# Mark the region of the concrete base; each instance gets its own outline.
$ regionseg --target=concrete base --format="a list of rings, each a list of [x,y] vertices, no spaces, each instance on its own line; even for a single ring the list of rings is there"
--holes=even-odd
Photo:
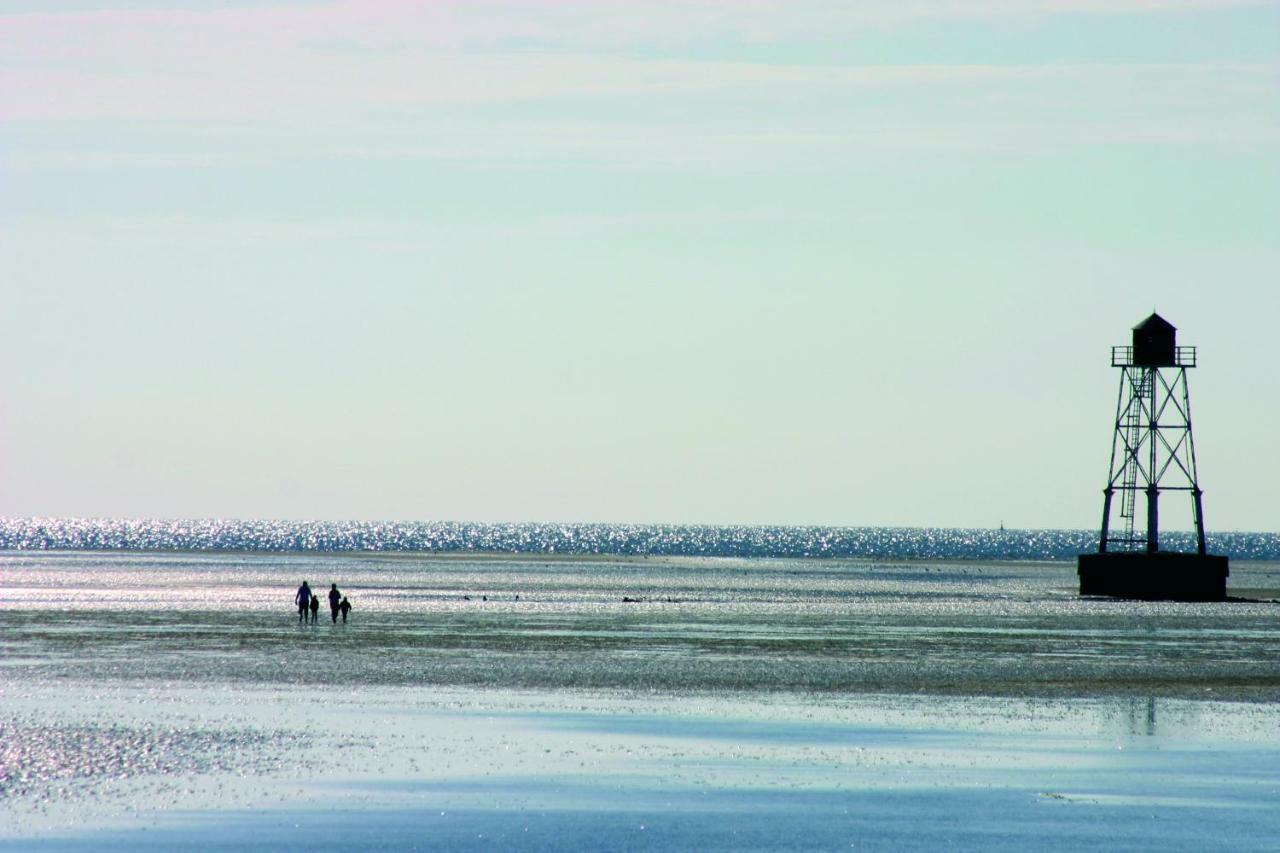
[[[1145,600],[1226,601],[1226,580],[1229,574],[1228,558],[1224,556],[1166,552],[1114,552],[1078,555],[1078,570],[1081,595],[1098,595]]]

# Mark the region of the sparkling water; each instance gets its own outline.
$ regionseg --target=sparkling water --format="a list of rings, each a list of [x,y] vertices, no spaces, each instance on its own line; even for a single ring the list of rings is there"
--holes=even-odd
[[[713,556],[724,557],[854,557],[883,559],[1066,560],[1097,548],[1097,531],[860,527],[708,526],[690,525],[419,522],[285,521],[263,520],[64,519],[0,519],[0,550],[219,550],[285,552],[485,552],[527,554]],[[1208,536],[1209,551],[1235,559],[1280,560],[1280,533],[1227,532]],[[1194,550],[1194,538],[1187,532],[1164,532],[1162,545],[1172,550]]]

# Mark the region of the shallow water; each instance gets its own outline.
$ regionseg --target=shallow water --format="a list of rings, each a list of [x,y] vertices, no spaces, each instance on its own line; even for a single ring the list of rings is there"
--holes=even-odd
[[[643,696],[576,691],[522,692],[464,689],[364,687],[354,691],[261,686],[122,685],[72,681],[23,690],[0,689],[4,716],[60,736],[53,749],[29,751],[24,788],[0,792],[0,850],[275,850],[307,843],[333,843],[359,850],[815,850],[1058,849],[1270,850],[1280,826],[1277,812],[1280,709],[1278,705],[1154,699],[1008,699],[963,697],[742,695]],[[103,731],[110,731],[115,760],[94,760]]]

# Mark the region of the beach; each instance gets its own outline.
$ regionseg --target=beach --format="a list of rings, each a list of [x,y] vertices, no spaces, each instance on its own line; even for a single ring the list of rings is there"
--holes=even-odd
[[[1266,601],[1188,604],[1079,599],[1072,566],[1062,562],[503,557],[65,552],[0,555],[3,760],[0,782],[0,850],[267,849],[334,840],[355,849],[1082,849],[1275,849],[1280,789],[1280,606]],[[298,624],[290,599],[304,577],[320,592],[336,582],[354,603],[350,623]],[[1280,568],[1271,563],[1236,563],[1231,586],[1262,600],[1280,586]]]

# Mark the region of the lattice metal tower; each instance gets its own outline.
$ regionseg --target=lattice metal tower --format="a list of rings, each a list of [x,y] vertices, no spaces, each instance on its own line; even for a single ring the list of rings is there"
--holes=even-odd
[[[1161,492],[1184,492],[1189,496],[1198,554],[1206,554],[1202,493],[1198,483],[1186,370],[1196,367],[1196,348],[1176,345],[1176,328],[1154,313],[1133,330],[1133,345],[1112,347],[1112,365],[1121,371],[1109,475],[1105,495],[1098,552],[1141,551],[1154,554],[1159,551],[1159,500]],[[1112,525],[1112,509],[1118,509],[1117,524]]]

